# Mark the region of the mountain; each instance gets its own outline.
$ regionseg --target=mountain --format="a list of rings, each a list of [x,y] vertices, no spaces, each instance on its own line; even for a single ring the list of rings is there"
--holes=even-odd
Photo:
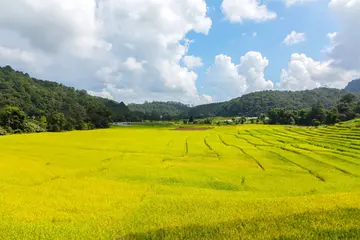
[[[325,108],[329,109],[336,105],[338,101],[348,92],[345,90],[326,88],[316,88],[318,89],[299,91],[263,91],[250,93],[226,102],[221,102],[196,106],[190,108],[185,105],[162,102],[157,102],[141,104],[130,104],[129,106],[130,110],[144,112],[142,113],[157,112],[162,115],[179,116],[186,118],[192,116],[196,118],[202,118],[218,116],[224,116],[228,117],[235,116],[243,116],[252,117],[267,113],[271,108],[282,108],[289,110],[309,109],[315,104],[321,104],[325,106]]]
[[[354,80],[349,83],[348,84],[345,88],[346,91],[355,93],[360,92],[360,79],[355,79],[357,80]]]
[[[299,91],[269,91],[253,92],[231,100],[222,104],[221,106],[215,114],[221,116],[235,116],[237,115],[253,117],[262,114],[266,114],[271,108],[283,108],[287,110],[293,110],[306,109],[311,107],[315,104],[322,104],[328,109],[336,105],[341,98],[348,92],[344,90],[327,88],[316,88],[318,89]]]
[[[183,103],[168,101],[170,102],[162,102],[154,101],[152,102],[146,102],[143,104],[130,104],[128,105],[129,109],[133,112],[140,112],[144,114],[144,118],[151,120],[156,120],[157,116],[165,119],[174,118],[183,118],[188,116],[187,112],[191,109],[188,105],[182,104]]]
[[[0,110],[7,106],[12,106],[17,107],[23,111],[29,118],[38,119],[44,117],[51,118],[51,115],[59,113],[63,114],[69,128],[80,128],[85,124],[90,124],[97,128],[108,127],[113,118],[120,119],[124,119],[131,112],[124,103],[119,103],[106,99],[89,95],[85,90],[76,90],[71,87],[67,87],[58,83],[31,78],[29,75],[22,72],[13,70],[9,65],[5,67],[0,67]]]

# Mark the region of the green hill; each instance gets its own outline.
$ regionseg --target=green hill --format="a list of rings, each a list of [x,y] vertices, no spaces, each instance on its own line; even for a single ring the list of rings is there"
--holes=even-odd
[[[17,107],[23,111],[31,119],[39,119],[42,117],[51,118],[52,115],[63,114],[68,128],[74,128],[81,129],[84,125],[89,124],[97,128],[101,128],[108,127],[112,119],[123,119],[131,113],[125,104],[89,95],[85,90],[76,90],[71,87],[67,87],[58,83],[31,78],[28,74],[13,70],[9,65],[5,67],[0,67],[0,110],[7,106],[12,106]]]
[[[345,88],[346,91],[355,93],[360,92],[360,79],[356,79],[356,80],[351,81]]]

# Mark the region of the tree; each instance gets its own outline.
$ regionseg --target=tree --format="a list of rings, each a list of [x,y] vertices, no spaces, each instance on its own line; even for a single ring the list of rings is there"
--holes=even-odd
[[[45,129],[47,129],[48,121],[47,123],[47,118],[45,116],[41,116],[39,120],[39,126]]]
[[[316,125],[318,121],[320,124],[325,122],[326,118],[326,111],[325,107],[321,104],[316,104],[314,105],[313,105],[309,113],[308,114],[308,118],[312,123],[316,122]]]
[[[350,93],[349,93],[345,95],[341,98],[340,102],[342,103],[346,103],[350,104],[354,102],[356,100],[356,96],[354,94]]]
[[[189,121],[189,123],[193,123],[194,121],[194,120],[193,116],[190,116]]]
[[[243,124],[247,123],[246,122],[246,117],[242,116],[240,119],[240,123]]]
[[[55,113],[50,114],[48,118],[48,130],[51,132],[60,132],[64,130],[67,123],[65,117],[63,113],[53,112]]]
[[[326,118],[325,123],[329,125],[332,125],[338,123],[340,121],[339,118],[339,114],[337,109],[335,108],[334,107],[331,111],[327,111],[326,116]]]
[[[23,132],[25,129],[25,124],[26,114],[18,108],[16,107],[11,106],[7,106],[1,111],[0,116],[0,125],[11,131],[18,131]]]

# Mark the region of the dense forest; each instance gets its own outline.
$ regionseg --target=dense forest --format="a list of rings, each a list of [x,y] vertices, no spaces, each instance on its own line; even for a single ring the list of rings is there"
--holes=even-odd
[[[291,110],[308,109],[317,104],[323,105],[326,109],[330,109],[335,106],[336,106],[340,99],[348,93],[347,91],[343,90],[327,88],[317,88],[319,89],[300,91],[265,91],[250,93],[226,102],[215,103],[196,106],[191,108],[179,103],[165,102],[154,102],[142,104],[130,104],[128,108],[147,114],[169,116],[173,118],[188,118],[192,116],[195,118],[205,118],[217,116],[231,117],[236,116],[256,117],[262,114],[268,113],[270,109],[281,108],[285,110]]]
[[[273,108],[268,111],[267,115],[269,119],[264,123],[275,124],[288,124],[292,125],[313,126],[317,126],[322,124],[326,124],[331,125],[337,123],[341,121],[347,121],[356,118],[360,118],[360,102],[358,97],[351,93],[348,93],[342,97],[336,105],[330,109],[326,109],[321,103],[314,104],[310,109],[288,110],[281,108]]]
[[[59,131],[80,130],[109,127],[112,122],[121,122],[126,121],[137,122],[147,120],[153,121],[166,120],[195,119],[207,119],[217,116],[231,117],[240,116],[244,123],[244,117],[257,117],[263,121],[265,116],[269,117],[269,123],[313,125],[326,123],[330,124],[340,121],[351,119],[360,114],[360,105],[358,101],[360,86],[360,80],[355,80],[349,84],[345,90],[324,88],[302,91],[264,91],[247,94],[229,101],[202,105],[193,107],[177,102],[146,102],[142,104],[130,104],[126,106],[123,102],[119,103],[114,101],[89,95],[85,90],[76,90],[58,83],[36,79],[23,72],[13,70],[10,66],[0,67],[0,134],[23,132]],[[349,91],[355,93],[349,95]]]
[[[113,120],[125,120],[130,117],[131,113],[127,106],[123,103],[118,103],[107,99],[91,96],[84,90],[77,90],[54,82],[39,80],[31,77],[27,74],[14,70],[9,66],[4,67],[0,67],[0,125],[2,128],[1,132],[7,131],[11,133],[17,131],[21,132],[58,131],[79,129],[107,128]]]

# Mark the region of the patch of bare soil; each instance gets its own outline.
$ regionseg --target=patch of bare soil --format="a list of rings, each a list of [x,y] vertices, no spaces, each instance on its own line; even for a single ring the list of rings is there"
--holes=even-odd
[[[180,127],[173,130],[182,131],[204,131],[212,129],[210,128],[197,128],[193,127],[195,128],[191,127]]]

